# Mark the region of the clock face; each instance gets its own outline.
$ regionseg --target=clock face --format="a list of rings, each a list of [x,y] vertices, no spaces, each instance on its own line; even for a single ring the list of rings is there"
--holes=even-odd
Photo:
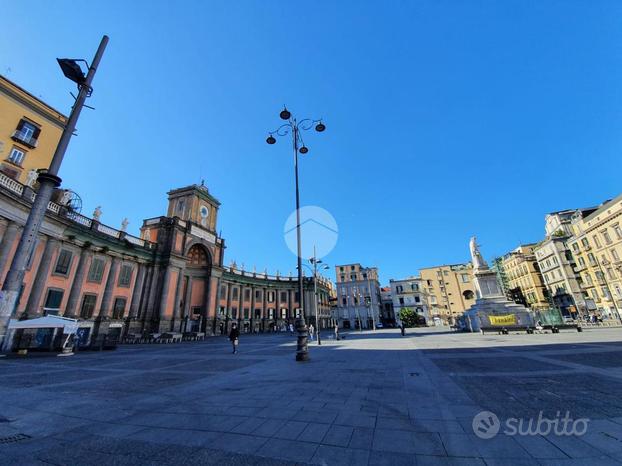
[[[209,208],[206,206],[201,206],[200,210],[200,214],[202,218],[207,218],[209,215]]]

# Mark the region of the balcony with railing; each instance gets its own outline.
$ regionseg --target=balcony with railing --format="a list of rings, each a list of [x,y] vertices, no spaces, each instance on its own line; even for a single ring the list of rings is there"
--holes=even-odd
[[[19,130],[15,130],[12,134],[11,137],[14,141],[19,142],[31,148],[36,148],[38,144],[38,140],[32,136],[29,132]]]

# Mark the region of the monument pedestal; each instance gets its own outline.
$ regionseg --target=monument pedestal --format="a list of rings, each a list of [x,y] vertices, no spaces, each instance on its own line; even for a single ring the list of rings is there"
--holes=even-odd
[[[535,326],[533,314],[530,310],[523,306],[507,299],[504,295],[498,284],[495,272],[490,270],[481,255],[473,237],[470,244],[474,270],[474,280],[477,297],[475,304],[464,313],[466,324],[469,330],[474,332],[479,331],[483,327],[510,327],[514,326],[531,327]]]

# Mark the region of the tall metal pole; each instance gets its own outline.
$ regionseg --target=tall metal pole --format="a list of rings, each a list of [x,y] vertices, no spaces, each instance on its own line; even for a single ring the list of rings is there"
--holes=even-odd
[[[298,156],[298,126],[294,117],[292,127],[295,170],[296,211],[297,227],[296,226],[297,237],[297,255],[298,283],[299,294],[300,316],[296,323],[298,332],[297,342],[296,361],[306,361],[309,359],[308,350],[308,331],[305,320],[304,309],[303,278],[302,263],[301,240],[300,206],[299,193]]]
[[[317,272],[317,263],[316,248],[314,244],[314,249],[313,260],[314,268],[313,272],[314,278],[314,301],[316,324],[317,343],[319,347],[321,344],[320,328],[320,324],[318,310],[318,303],[317,280],[318,277]]]
[[[7,337],[9,321],[15,310],[22,285],[28,259],[33,252],[36,240],[54,189],[60,185],[61,179],[58,175],[61,164],[85,101],[92,91],[91,85],[109,39],[104,35],[97,50],[84,82],[79,85],[79,93],[50,164],[49,169],[38,176],[39,188],[25,225],[12,262],[0,293],[0,348],[3,352],[8,350],[9,342]]]

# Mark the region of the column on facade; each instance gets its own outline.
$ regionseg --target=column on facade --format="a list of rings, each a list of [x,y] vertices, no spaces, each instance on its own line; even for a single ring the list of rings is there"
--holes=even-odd
[[[102,300],[99,316],[101,318],[105,318],[110,317],[112,309],[112,301],[113,293],[117,275],[117,271],[119,266],[119,258],[113,256],[111,263],[109,271],[107,278]]]
[[[160,321],[164,320],[166,316],[166,305],[168,300],[169,288],[170,277],[171,277],[173,267],[169,264],[165,269],[163,281],[162,283],[158,309],[159,311],[159,317]]]
[[[222,281],[221,277],[218,277],[217,281],[216,290],[215,302],[214,327],[214,334],[216,334],[218,322],[220,319],[220,309],[221,289]]]
[[[228,326],[228,321],[231,316],[231,309],[232,289],[231,284],[229,281],[226,286],[227,286],[226,299],[226,307],[225,314],[226,324],[225,331],[228,331],[227,324]]]
[[[154,266],[152,271],[149,290],[146,308],[145,311],[144,319],[146,322],[150,322],[149,326],[154,327],[150,324],[158,320],[156,317],[155,312],[156,301],[158,289],[162,286],[161,284],[162,268],[158,266]],[[157,329],[151,328],[152,331]]]
[[[156,268],[154,265],[149,264],[146,267],[145,275],[142,288],[139,304],[138,312],[137,317],[143,322],[147,317],[148,303],[151,292],[153,279],[153,275]]]
[[[254,331],[254,327],[256,323],[255,308],[255,296],[256,288],[253,286],[251,286],[251,298],[250,313],[251,327],[251,331]]]
[[[188,321],[191,316],[191,302],[192,292],[193,280],[191,276],[187,276],[186,283],[186,287],[184,299],[184,304],[182,312],[182,318],[184,322],[183,327],[183,331],[188,331]]]
[[[34,318],[39,316],[43,313],[40,305],[39,305],[47,280],[52,259],[58,248],[58,241],[53,238],[48,238],[45,245],[42,257],[38,265],[36,274],[30,292],[25,311],[28,318]]]
[[[73,318],[78,315],[78,310],[80,297],[85,276],[88,269],[87,265],[92,254],[88,247],[83,247],[81,251],[76,270],[73,279],[64,315],[66,317]]]
[[[243,317],[243,288],[242,284],[239,284],[238,287],[238,304],[237,302],[238,308],[238,326]]]
[[[202,317],[201,332],[207,332],[207,327],[209,316],[210,300],[210,296],[213,291],[212,289],[212,280],[211,276],[207,276],[204,281],[204,293],[202,311]]]
[[[139,314],[141,297],[142,297],[144,284],[145,283],[146,267],[144,264],[138,264],[138,269],[131,298],[131,301],[129,315],[130,319],[134,319],[138,318]]]
[[[19,229],[19,225],[14,222],[9,222],[0,243],[0,278],[4,276],[3,274],[4,270],[9,264],[9,256],[12,250],[12,247],[15,242],[18,235]]]
[[[175,330],[175,326],[177,326],[181,329],[182,328],[176,324],[181,321],[181,303],[183,290],[182,289],[184,277],[181,268],[177,268],[178,274],[175,292],[173,312],[173,330]]]

